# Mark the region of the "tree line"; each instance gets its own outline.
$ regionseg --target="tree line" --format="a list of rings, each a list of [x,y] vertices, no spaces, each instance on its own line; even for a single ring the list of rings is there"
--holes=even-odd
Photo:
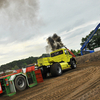
[[[30,64],[34,64],[37,63],[37,59],[40,58],[49,56],[49,54],[43,54],[39,57],[34,57],[32,56],[28,58],[14,61],[0,66],[0,73],[2,71],[11,70],[15,70],[23,68]]]

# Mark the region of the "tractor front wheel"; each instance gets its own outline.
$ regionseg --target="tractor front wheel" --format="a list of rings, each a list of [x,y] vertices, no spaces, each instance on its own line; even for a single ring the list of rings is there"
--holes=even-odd
[[[15,86],[18,91],[23,91],[26,87],[26,80],[24,76],[20,75],[16,77],[15,80]]]

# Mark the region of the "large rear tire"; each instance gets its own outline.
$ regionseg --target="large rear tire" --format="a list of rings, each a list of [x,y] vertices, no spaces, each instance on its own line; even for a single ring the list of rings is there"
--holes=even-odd
[[[16,77],[15,80],[15,86],[18,91],[22,91],[25,90],[26,86],[26,80],[24,76],[20,75]]]
[[[55,63],[51,66],[50,71],[52,76],[60,76],[62,73],[62,69],[60,64],[59,63]]]

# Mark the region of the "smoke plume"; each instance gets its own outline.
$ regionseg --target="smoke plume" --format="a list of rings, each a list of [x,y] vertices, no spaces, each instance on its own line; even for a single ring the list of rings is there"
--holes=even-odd
[[[51,49],[53,51],[59,49],[63,47],[64,45],[61,40],[60,35],[59,37],[56,33],[54,34],[53,34],[52,38],[51,36],[47,38],[47,41],[48,45],[46,46],[46,50],[48,53]]]
[[[16,40],[17,42],[29,40],[32,36],[34,36],[35,32],[36,34],[38,30],[42,23],[41,18],[39,16],[39,0],[0,0],[0,24],[1,22],[0,27],[0,40],[4,39],[6,36],[9,43],[12,42]]]
[[[0,8],[4,7],[4,8],[8,6],[9,4],[10,3],[6,0],[0,0]]]

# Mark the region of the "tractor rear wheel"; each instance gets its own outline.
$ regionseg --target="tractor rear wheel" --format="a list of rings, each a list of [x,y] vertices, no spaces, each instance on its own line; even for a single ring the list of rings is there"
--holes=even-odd
[[[55,63],[51,66],[50,71],[52,76],[60,76],[62,73],[62,69],[60,64],[59,63]]]
[[[27,84],[26,85],[26,80],[24,76],[20,75],[16,77],[15,80],[15,86],[18,91],[23,91],[25,89]]]

